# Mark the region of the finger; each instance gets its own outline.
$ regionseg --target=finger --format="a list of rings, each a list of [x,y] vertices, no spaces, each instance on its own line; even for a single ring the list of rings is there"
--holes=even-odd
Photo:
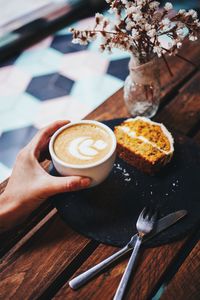
[[[89,187],[91,183],[91,179],[86,177],[76,176],[59,177],[49,176],[51,178],[49,178],[46,191],[48,196],[51,196],[58,193],[69,192],[74,191],[85,188]]]
[[[59,120],[44,128],[39,131],[27,146],[29,149],[33,150],[34,154],[36,157],[37,158],[39,157],[40,153],[41,152],[45,150],[53,133],[61,127],[69,123],[69,121],[65,120]]]

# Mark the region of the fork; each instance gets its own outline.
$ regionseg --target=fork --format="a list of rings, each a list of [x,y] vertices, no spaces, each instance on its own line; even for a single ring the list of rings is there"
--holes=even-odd
[[[139,216],[136,224],[136,228],[138,232],[137,240],[136,241],[135,246],[132,253],[127,266],[121,280],[113,300],[119,300],[123,299],[124,294],[133,269],[136,263],[136,262],[141,244],[142,244],[143,238],[153,230],[155,225],[157,216],[157,212],[148,210],[147,208],[144,208],[142,212],[141,212]]]

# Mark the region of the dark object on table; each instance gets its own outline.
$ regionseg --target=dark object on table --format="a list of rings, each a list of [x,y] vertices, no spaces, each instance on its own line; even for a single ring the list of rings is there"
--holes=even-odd
[[[132,235],[136,220],[139,213],[144,206],[153,205],[160,210],[160,217],[176,210],[185,209],[188,211],[188,216],[174,228],[173,227],[147,243],[147,246],[154,246],[176,240],[186,235],[199,221],[200,198],[199,191],[200,159],[200,154],[199,147],[191,140],[181,135],[177,135],[173,134],[175,139],[175,151],[173,159],[165,169],[154,177],[141,173],[118,158],[112,172],[105,182],[96,187],[78,192],[58,195],[54,197],[56,207],[62,218],[73,228],[84,235],[103,243],[118,246],[122,246],[126,244]],[[123,120],[113,120],[104,122],[112,128]]]

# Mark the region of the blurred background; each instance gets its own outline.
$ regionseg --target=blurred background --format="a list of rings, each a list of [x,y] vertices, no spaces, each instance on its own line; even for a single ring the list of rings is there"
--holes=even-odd
[[[0,133],[0,182],[9,176],[18,151],[33,137],[37,130],[55,120],[60,119],[78,120],[83,118],[108,98],[113,93],[123,86],[123,82],[128,73],[128,66],[129,54],[116,50],[111,54],[98,52],[98,40],[86,46],[71,44],[71,35],[68,30],[69,26],[85,29],[93,25],[95,12],[104,12],[107,6],[105,0],[14,0],[10,1],[0,0]],[[200,0],[177,0],[172,2],[175,9],[184,8],[193,8],[199,11],[200,7]]]

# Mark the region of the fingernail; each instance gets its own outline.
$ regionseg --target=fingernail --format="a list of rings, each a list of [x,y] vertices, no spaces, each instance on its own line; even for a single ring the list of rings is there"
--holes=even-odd
[[[86,187],[90,185],[91,181],[91,179],[89,178],[82,178],[81,181],[81,187]]]

